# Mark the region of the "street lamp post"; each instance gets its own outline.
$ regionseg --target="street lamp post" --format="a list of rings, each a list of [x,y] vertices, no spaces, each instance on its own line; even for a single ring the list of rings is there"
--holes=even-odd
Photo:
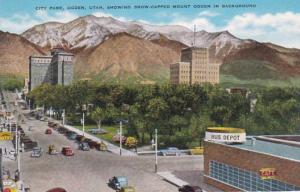
[[[9,118],[9,126],[10,134],[12,131],[11,124],[11,120]]]
[[[52,107],[50,107],[49,112],[49,117],[51,120],[52,114]]]
[[[64,127],[65,124],[65,109],[63,109],[62,118],[62,123]]]
[[[85,133],[85,116],[83,111],[82,126],[83,124],[83,137]]]
[[[119,138],[119,142],[120,148],[119,146],[120,150],[120,157],[122,154],[122,119],[120,122]]]

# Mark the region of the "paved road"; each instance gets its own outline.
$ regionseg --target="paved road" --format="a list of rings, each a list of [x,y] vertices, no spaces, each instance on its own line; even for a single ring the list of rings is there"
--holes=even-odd
[[[64,136],[54,131],[52,135],[48,135],[44,134],[48,123],[35,120],[30,120],[21,126],[33,140],[38,141],[39,145],[46,151],[49,144],[54,144],[60,148],[63,146],[68,145],[75,149],[75,156],[71,157],[66,157],[60,154],[56,156],[51,156],[45,153],[41,158],[30,158],[30,152],[23,153],[22,156],[21,174],[24,181],[30,187],[32,192],[43,192],[53,187],[61,186],[72,192],[109,192],[113,190],[107,186],[107,182],[110,177],[117,175],[123,175],[128,177],[129,184],[135,186],[138,192],[172,192],[177,191],[177,188],[161,179],[161,177],[154,173],[154,157],[150,156],[122,157],[106,152],[101,152],[93,150],[87,152],[81,151],[77,149],[77,144],[72,141],[67,140]],[[159,157],[159,171],[188,170],[203,169],[203,159],[200,157]],[[34,131],[26,131],[29,125],[34,127]],[[10,165],[15,166],[15,163]]]
[[[26,134],[30,136],[32,140],[37,141],[44,150],[46,152],[49,145],[54,144],[59,148],[67,145],[75,149],[75,156],[71,157],[66,157],[60,154],[56,156],[51,156],[45,153],[41,158],[30,158],[30,152],[22,152],[21,161],[21,175],[26,186],[30,186],[32,192],[44,192],[51,188],[59,186],[64,188],[69,192],[108,192],[115,191],[107,186],[107,182],[110,177],[118,175],[122,175],[127,176],[130,185],[135,186],[138,192],[173,192],[178,191],[176,187],[164,181],[161,177],[154,173],[154,156],[126,156],[121,157],[111,153],[92,150],[87,152],[81,151],[77,149],[77,144],[67,139],[62,135],[54,131],[52,135],[43,134],[48,127],[46,122],[31,119],[27,119],[22,126]],[[196,157],[187,156],[183,157],[159,157],[159,171],[175,171],[198,170],[203,170],[203,157]],[[7,162],[6,166],[12,170],[16,170],[16,162]],[[30,131],[27,130],[28,126],[33,126],[34,130]]]

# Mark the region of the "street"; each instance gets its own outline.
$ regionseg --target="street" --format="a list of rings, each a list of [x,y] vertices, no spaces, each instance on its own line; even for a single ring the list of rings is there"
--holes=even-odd
[[[129,184],[135,187],[138,192],[172,192],[177,191],[177,187],[170,184],[154,173],[154,156],[149,156],[123,157],[107,152],[101,152],[96,150],[86,151],[82,151],[78,150],[78,145],[73,141],[68,140],[65,136],[55,131],[50,135],[46,135],[45,131],[48,127],[46,122],[30,119],[26,120],[22,126],[25,132],[33,141],[37,141],[44,152],[41,158],[30,158],[31,152],[23,152],[21,156],[21,176],[26,186],[29,186],[33,192],[43,192],[55,187],[62,187],[71,192],[83,192],[88,191],[93,192],[97,192],[101,191],[106,192],[114,191],[107,184],[110,177],[117,176],[127,176]],[[159,167],[158,171],[189,170],[203,169],[203,157],[186,156],[184,157],[159,157]],[[74,157],[66,157],[59,153],[58,155],[51,155],[47,154],[47,149],[50,144],[55,144],[59,150],[64,146],[71,146],[75,151]],[[16,163],[11,161],[8,167],[14,167]],[[33,130],[28,132],[28,126],[32,126]]]

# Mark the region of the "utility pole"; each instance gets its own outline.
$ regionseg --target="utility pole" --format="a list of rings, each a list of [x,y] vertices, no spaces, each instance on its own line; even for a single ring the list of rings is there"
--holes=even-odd
[[[122,154],[122,140],[123,142],[122,135],[122,119],[120,122],[119,138],[120,150],[120,157]]]
[[[157,146],[157,142],[158,144],[157,139],[157,129],[155,129],[155,173],[157,173],[158,167],[158,161]]]
[[[21,168],[20,165],[21,167],[20,157],[21,157],[19,153],[20,151],[19,147],[20,149],[20,134],[18,130],[18,151],[17,155],[18,163],[18,172],[19,180],[21,180]]]
[[[83,135],[84,137],[85,129],[85,116],[83,111],[82,126],[83,124]]]

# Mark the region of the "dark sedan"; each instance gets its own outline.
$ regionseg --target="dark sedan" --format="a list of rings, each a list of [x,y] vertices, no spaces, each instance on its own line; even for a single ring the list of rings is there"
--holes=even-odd
[[[202,190],[199,186],[195,186],[185,185],[179,188],[179,192],[202,192]]]

